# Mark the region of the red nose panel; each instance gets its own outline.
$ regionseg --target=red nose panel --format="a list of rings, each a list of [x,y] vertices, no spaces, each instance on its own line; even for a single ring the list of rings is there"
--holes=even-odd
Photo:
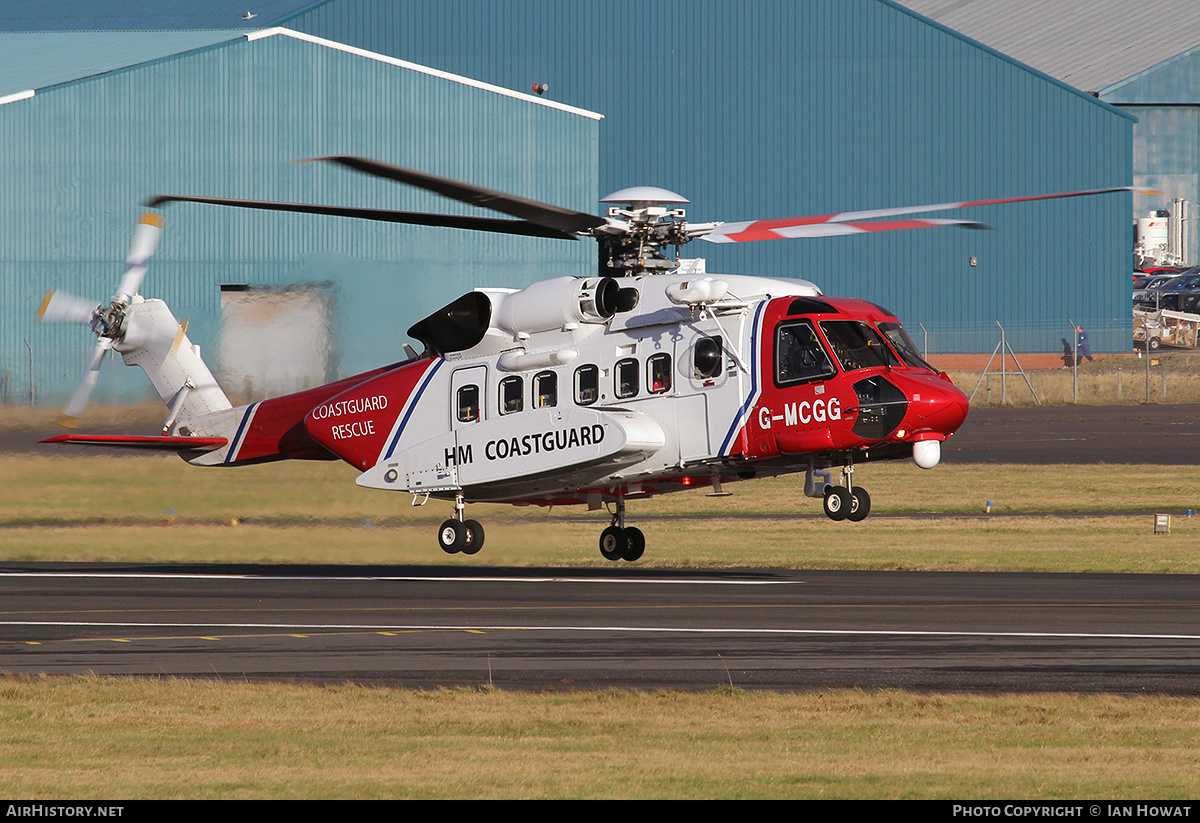
[[[903,424],[910,436],[925,433],[937,434],[943,439],[954,433],[965,421],[969,408],[968,399],[959,389],[946,379],[914,372],[892,377],[908,398],[908,409]]]

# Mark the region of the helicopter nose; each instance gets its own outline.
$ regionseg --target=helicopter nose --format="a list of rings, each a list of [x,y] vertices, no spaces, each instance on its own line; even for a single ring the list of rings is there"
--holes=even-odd
[[[940,435],[939,439],[947,438],[961,427],[969,412],[969,403],[966,395],[945,377],[911,378],[911,384],[905,393],[910,397],[905,429],[909,429],[905,439],[927,439],[929,435]]]

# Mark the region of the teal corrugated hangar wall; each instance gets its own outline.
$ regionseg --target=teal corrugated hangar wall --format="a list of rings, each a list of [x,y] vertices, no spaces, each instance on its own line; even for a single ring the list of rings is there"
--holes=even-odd
[[[410,0],[382,5],[365,0],[329,0],[280,24],[517,89],[545,82],[551,99],[601,112],[600,188],[605,192],[636,184],[664,186],[689,197],[691,219],[732,221],[1130,185],[1133,117],[885,0],[607,0]],[[1129,349],[1130,195],[1121,193],[1096,198],[982,208],[947,214],[983,221],[995,231],[934,230],[721,247],[695,242],[684,252],[709,258],[709,270],[811,278],[829,293],[867,297],[896,311],[912,328],[922,322],[940,350],[990,351],[999,337],[994,322],[1003,322],[1017,350],[1057,350],[1070,318],[1089,327],[1097,350]]]
[[[43,293],[51,286],[106,301],[116,287],[142,201],[156,193],[307,202],[388,209],[469,213],[473,210],[444,198],[326,164],[291,161],[328,154],[357,154],[588,211],[597,199],[598,116],[525,95],[516,95],[285,33],[264,32],[83,80],[56,85],[0,107],[0,278],[5,308],[0,324],[0,388],[11,403],[28,397],[28,341],[33,347],[39,401],[62,401],[80,380],[93,338],[83,327],[34,325],[34,312]],[[176,203],[164,206],[164,235],[142,292],[166,299],[211,361],[219,324],[219,284],[333,283],[339,309],[335,330],[343,375],[402,359],[406,328],[426,314],[480,284],[519,287],[551,275],[592,273],[595,249],[580,243]],[[95,401],[141,399],[148,385],[139,371],[115,362],[105,364]]]
[[[1146,216],[1149,210],[1161,208],[1172,197],[1181,197],[1190,201],[1193,216],[1200,201],[1200,48],[1193,48],[1139,74],[1098,90],[1099,98],[1135,115],[1139,120],[1133,131],[1133,172],[1135,184],[1161,191],[1164,196],[1140,194],[1134,196],[1135,216]],[[1200,261],[1200,234],[1190,227],[1185,241],[1186,261]]]

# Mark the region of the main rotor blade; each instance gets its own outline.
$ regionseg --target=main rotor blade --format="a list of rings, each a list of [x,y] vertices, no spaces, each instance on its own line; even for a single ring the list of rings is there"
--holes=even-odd
[[[164,195],[155,197],[146,202],[145,206],[153,208],[169,202],[189,202],[274,211],[282,211],[326,215],[407,224],[467,229],[527,236],[574,240],[578,239],[575,235],[526,221],[398,211],[328,206],[310,204],[189,196]]]
[[[1143,193],[1155,193],[1151,190],[1139,187],[1114,187],[1100,189],[1006,198],[945,203],[860,211],[779,219],[720,224],[701,238],[708,241],[718,243],[825,236],[855,232],[806,230],[796,231],[799,227],[827,226],[831,224],[857,224],[865,231],[887,229],[869,229],[870,224],[858,222],[879,218],[971,207],[1086,196],[1127,191]],[[914,225],[899,225],[900,221],[889,228],[916,228],[947,224],[927,220],[911,221]],[[973,221],[952,221],[949,225],[965,225],[978,228],[981,224],[968,225]]]
[[[950,226],[973,229],[987,229],[991,227],[979,222],[953,219],[911,219],[895,221],[836,222],[796,225],[791,221],[757,221],[749,223],[723,224],[710,235],[701,235],[701,239],[714,243],[747,242],[772,239],[796,239],[835,236],[884,231]]]
[[[353,156],[326,156],[307,159],[299,162],[333,162],[364,173],[419,187],[465,203],[493,210],[534,223],[569,233],[585,233],[607,223],[606,219],[595,215],[579,212],[497,191]]]

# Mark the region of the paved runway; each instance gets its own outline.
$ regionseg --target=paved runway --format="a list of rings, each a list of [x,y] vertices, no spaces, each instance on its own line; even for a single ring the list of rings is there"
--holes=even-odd
[[[1200,405],[1167,405],[987,408],[972,407],[965,425],[943,446],[943,460],[954,463],[1111,464],[1188,465],[1200,464]]]
[[[0,569],[0,669],[11,672],[147,674],[256,679],[377,682],[412,687],[491,684],[511,688],[751,688],[796,689],[842,686],[985,691],[1071,690],[1200,694],[1200,578],[1185,576],[611,569],[584,570],[423,567],[202,567],[7,563]]]

